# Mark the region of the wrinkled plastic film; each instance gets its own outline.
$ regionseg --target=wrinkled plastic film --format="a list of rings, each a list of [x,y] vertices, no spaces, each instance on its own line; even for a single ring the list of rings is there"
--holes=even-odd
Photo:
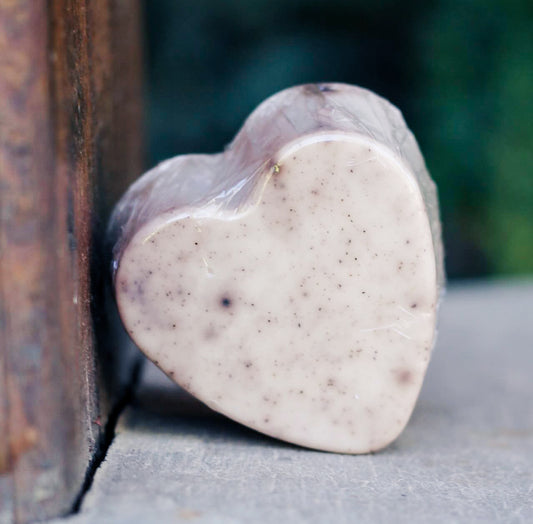
[[[279,151],[288,144],[307,135],[331,131],[362,135],[384,146],[412,172],[420,190],[429,219],[436,262],[437,282],[441,291],[444,284],[443,254],[437,193],[415,139],[398,109],[386,100],[363,88],[342,84],[305,84],[284,90],[265,100],[248,118],[239,132],[223,153],[212,155],[181,155],[164,161],[146,173],[133,184],[116,206],[110,224],[109,233],[113,248],[113,276],[118,268],[123,253],[134,236],[156,220],[162,224],[188,216],[218,218],[229,220],[236,218],[256,203],[261,191],[275,167]]]

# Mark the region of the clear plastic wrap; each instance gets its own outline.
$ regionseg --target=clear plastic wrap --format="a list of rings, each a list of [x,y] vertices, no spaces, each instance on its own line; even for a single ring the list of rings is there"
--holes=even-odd
[[[359,454],[384,447],[401,432],[414,408],[434,343],[438,300],[444,284],[443,256],[436,188],[429,175],[415,139],[396,107],[368,90],[348,85],[328,83],[297,86],[270,97],[252,113],[230,145],[219,155],[183,155],[165,161],[141,177],[117,204],[110,226],[115,294],[125,327],[138,346],[175,381],[213,409],[266,434],[313,448]]]
[[[116,206],[110,223],[109,234],[113,247],[113,277],[118,267],[122,254],[133,236],[153,220],[168,222],[187,216],[218,216],[228,219],[234,218],[256,203],[277,162],[276,157],[282,147],[309,134],[332,131],[359,134],[374,140],[387,148],[400,159],[414,175],[421,191],[431,227],[439,285],[442,291],[445,281],[438,201],[436,187],[429,174],[415,138],[407,126],[400,111],[385,99],[364,88],[340,83],[325,83],[298,86],[284,90],[268,98],[255,109],[236,136],[223,153],[211,155],[180,155],[164,161],[146,173],[132,185]]]

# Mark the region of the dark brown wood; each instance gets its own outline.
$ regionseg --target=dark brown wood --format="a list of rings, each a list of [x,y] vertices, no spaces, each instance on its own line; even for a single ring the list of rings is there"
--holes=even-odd
[[[107,327],[103,303],[106,268],[102,238],[110,208],[124,188],[141,171],[140,10],[136,0],[6,0],[0,3],[0,522],[26,522],[67,513],[79,491],[108,412],[126,379],[128,367],[119,367],[112,340],[102,331]],[[98,387],[102,373],[114,387],[107,396]],[[109,340],[103,353],[97,354],[95,340]]]

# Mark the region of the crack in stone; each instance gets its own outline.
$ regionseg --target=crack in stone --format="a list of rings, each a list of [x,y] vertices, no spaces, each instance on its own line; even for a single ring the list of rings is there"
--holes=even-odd
[[[96,448],[88,465],[82,485],[79,492],[76,497],[70,511],[66,516],[71,516],[79,513],[86,495],[90,491],[97,471],[105,459],[115,437],[115,431],[120,417],[126,408],[131,402],[140,379],[142,368],[145,360],[141,359],[134,364],[129,382],[124,392],[110,411],[104,430],[100,435],[96,444]]]

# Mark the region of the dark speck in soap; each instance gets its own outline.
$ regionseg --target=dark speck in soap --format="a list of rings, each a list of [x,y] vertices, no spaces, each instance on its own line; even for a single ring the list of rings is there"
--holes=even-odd
[[[411,371],[407,370],[401,370],[396,373],[396,377],[399,384],[404,385],[405,385],[409,384],[412,380],[412,375]]]

